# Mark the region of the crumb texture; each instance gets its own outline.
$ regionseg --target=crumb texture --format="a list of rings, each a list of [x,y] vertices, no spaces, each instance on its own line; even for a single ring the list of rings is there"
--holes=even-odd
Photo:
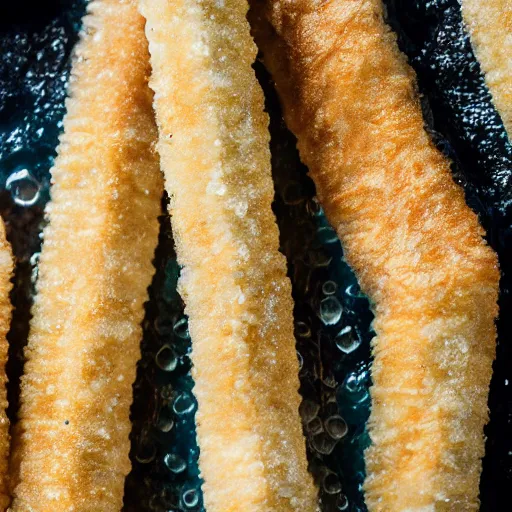
[[[157,133],[152,111],[152,95],[147,83],[149,59],[143,19],[131,0],[94,0],[89,4],[82,35],[74,57],[64,127],[52,176],[51,200],[46,211],[48,219],[40,261],[37,288],[22,384],[20,418],[14,442],[13,470],[14,500],[11,510],[20,512],[91,511],[121,510],[125,475],[129,472],[129,410],[132,399],[132,385],[140,352],[141,326],[148,287],[154,270],[152,260],[158,236],[158,220],[163,184],[155,145]]]
[[[0,218],[0,510],[5,511],[10,501],[10,495],[8,483],[8,461],[10,445],[9,424],[6,411],[8,405],[6,388],[7,382],[7,377],[5,371],[5,367],[8,355],[8,343],[6,337],[9,330],[12,312],[12,308],[10,298],[10,292],[12,288],[11,280],[13,272],[13,257],[11,247],[6,238],[4,221]]]
[[[299,152],[317,186],[317,192],[327,216],[342,240],[347,260],[356,271],[362,288],[372,301],[376,317],[374,321],[372,411],[368,426],[373,445],[366,452],[367,478],[365,484],[366,503],[372,512],[478,511],[478,491],[484,445],[483,428],[488,419],[487,398],[495,350],[495,327],[499,274],[496,255],[486,244],[476,215],[466,206],[462,189],[453,182],[448,160],[435,148],[424,129],[414,74],[396,45],[396,37],[385,24],[381,0],[348,0],[341,2],[314,0],[252,0],[249,16],[257,42],[278,89],[288,126],[297,135]]]
[[[271,207],[273,196],[269,148],[268,117],[264,112],[264,98],[252,68],[257,53],[246,18],[248,4],[233,0],[218,1],[182,0],[141,0],[140,5],[145,18],[153,71],[151,85],[155,92],[155,108],[160,134],[158,147],[171,203],[170,209],[179,263],[183,266],[179,287],[186,305],[193,348],[192,352],[194,391],[198,401],[197,426],[205,507],[208,512],[256,512],[317,511],[317,494],[307,470],[305,443],[299,417],[298,366],[293,329],[291,286],[286,274],[286,260],[278,251],[278,231]]]
[[[464,21],[469,32],[472,44],[481,67],[484,72],[486,81],[497,109],[501,116],[510,140],[512,137],[512,0],[487,0],[483,2],[479,0],[463,0],[461,4]]]

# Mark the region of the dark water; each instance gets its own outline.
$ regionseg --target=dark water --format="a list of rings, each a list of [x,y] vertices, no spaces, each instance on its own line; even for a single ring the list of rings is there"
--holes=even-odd
[[[370,442],[364,428],[369,412],[371,314],[369,306],[343,256],[342,248],[315,198],[314,186],[298,157],[293,136],[285,128],[274,89],[261,63],[254,66],[266,95],[266,103],[271,119],[271,146],[276,195],[274,207],[281,233],[281,250],[287,256],[295,303],[295,323],[303,402],[301,410],[311,470],[319,486],[323,511],[366,511],[360,487],[364,478],[363,450]],[[0,7],[0,205],[17,259],[16,283],[12,298],[17,308],[10,333],[9,394],[11,420],[16,420],[18,382],[22,367],[22,348],[26,342],[30,307],[36,273],[44,206],[49,197],[49,174],[61,125],[71,52],[77,36],[86,0],[54,1],[34,12],[21,0],[14,10]],[[179,274],[168,216],[162,212],[159,244],[155,257],[155,274],[143,324],[142,354],[134,387],[133,422],[131,457],[133,468],[126,482],[125,511],[203,511],[194,423],[196,405],[190,373],[190,339],[182,302],[175,288]],[[401,43],[419,73],[429,127],[440,147],[454,160],[455,178],[466,187],[468,202],[479,211],[505,269],[501,307],[510,306],[510,229],[510,188],[503,185],[510,176],[510,146],[470,52],[463,32],[452,38],[453,31],[440,23],[458,22],[454,17],[443,18],[446,2],[389,2],[390,17],[401,36]],[[490,401],[492,414],[483,481],[484,510],[496,510],[489,488],[491,479],[503,486],[510,481],[510,420],[512,401],[506,379],[512,378],[505,362],[510,361],[510,349],[504,341],[511,327],[503,314],[499,325],[501,339]]]

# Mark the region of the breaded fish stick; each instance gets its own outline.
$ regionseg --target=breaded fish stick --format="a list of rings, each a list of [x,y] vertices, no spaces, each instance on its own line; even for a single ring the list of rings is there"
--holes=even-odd
[[[12,307],[10,299],[10,292],[12,288],[11,278],[13,271],[13,257],[10,245],[6,239],[4,220],[0,219],[0,511],[5,511],[10,502],[10,497],[8,481],[8,463],[10,444],[9,425],[9,421],[6,414],[6,410],[8,405],[6,388],[7,380],[5,369],[8,356],[8,343],[6,337],[10,327],[10,323],[12,312]]]
[[[448,161],[434,146],[423,128],[423,121],[413,73],[396,45],[396,38],[384,22],[381,0],[345,0],[340,2],[315,0],[253,0],[250,16],[258,45],[277,85],[288,125],[297,137],[301,158],[308,165],[326,214],[342,240],[347,260],[357,272],[362,288],[372,300],[375,317],[372,411],[368,426],[373,445],[367,451],[366,501],[371,512],[462,511],[478,509],[478,487],[484,444],[483,427],[488,420],[487,395],[495,349],[495,324],[499,275],[496,256],[486,244],[477,217],[465,203],[463,192],[452,180]]]
[[[45,230],[38,281],[21,394],[20,426],[21,434],[14,459],[21,461],[12,510],[21,512],[108,511],[120,510],[123,498],[124,479],[130,468],[129,457],[130,407],[140,344],[144,302],[153,272],[152,260],[156,244],[163,182],[154,145],[158,133],[152,112],[152,95],[148,86],[149,59],[143,19],[131,0],[94,0],[89,5],[82,39],[76,52],[71,78],[64,128],[52,176],[51,202],[47,209],[49,224]]]
[[[186,305],[193,347],[195,394],[198,401],[197,428],[205,505],[207,512],[277,512],[317,510],[316,490],[308,473],[304,438],[299,418],[298,367],[293,330],[291,287],[286,275],[286,260],[278,251],[278,231],[271,207],[273,196],[269,149],[268,116],[264,114],[263,95],[251,66],[257,54],[246,18],[248,4],[235,0],[216,1],[212,0],[141,0],[141,11],[147,19],[146,32],[149,42],[153,70],[151,85],[155,92],[155,109],[160,136],[158,146],[171,202],[170,209],[179,262],[183,267],[180,286]]]
[[[512,137],[512,0],[465,0],[461,1],[463,18],[468,30],[475,53],[485,74],[485,79],[491,93],[495,105],[502,118],[510,140]]]

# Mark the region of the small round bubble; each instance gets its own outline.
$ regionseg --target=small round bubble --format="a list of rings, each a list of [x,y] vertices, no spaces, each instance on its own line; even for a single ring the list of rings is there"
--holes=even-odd
[[[5,188],[10,192],[13,199],[17,205],[27,207],[36,204],[40,197],[41,185],[32,175],[28,169],[22,169],[12,173],[6,180]]]
[[[178,455],[173,453],[168,453],[164,458],[164,463],[169,470],[173,473],[178,474],[183,472],[186,470],[187,466],[186,462]]]
[[[325,325],[334,325],[339,322],[341,318],[343,310],[341,304],[337,298],[333,296],[329,296],[324,299],[320,302],[320,307],[319,312],[320,318]]]

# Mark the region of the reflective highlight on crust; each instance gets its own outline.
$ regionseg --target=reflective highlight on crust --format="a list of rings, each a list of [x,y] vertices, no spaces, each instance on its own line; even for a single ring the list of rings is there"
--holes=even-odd
[[[6,510],[10,502],[10,495],[8,483],[8,461],[10,445],[9,424],[6,412],[8,406],[6,384],[7,386],[7,377],[5,371],[5,367],[8,355],[8,343],[6,337],[10,327],[10,323],[12,312],[12,307],[10,299],[10,292],[12,288],[11,278],[13,273],[13,257],[10,245],[6,239],[4,220],[0,219],[0,511]]]
[[[51,202],[47,208],[49,224],[45,229],[38,280],[21,393],[21,407],[13,460],[18,466],[12,511],[108,511],[121,510],[125,475],[129,472],[129,412],[137,361],[140,355],[141,324],[149,284],[154,270],[151,263],[158,236],[158,220],[163,184],[157,155],[153,148],[157,135],[152,109],[152,95],[147,84],[149,59],[142,18],[131,0],[95,0],[89,4],[82,37],[77,49],[72,70],[64,127],[52,176]]]
[[[278,89],[288,125],[297,137],[301,157],[309,168],[326,213],[342,240],[347,259],[358,275],[361,286],[373,302],[375,318],[372,412],[368,425],[373,444],[366,453],[367,477],[365,488],[368,509],[381,512],[477,510],[479,482],[484,445],[483,427],[488,420],[487,397],[495,349],[495,327],[499,274],[496,256],[482,238],[484,233],[475,214],[466,205],[462,190],[452,180],[448,161],[434,146],[425,132],[414,75],[396,44],[396,39],[384,22],[381,0],[347,0],[341,3],[317,0],[252,0],[250,16],[254,34]]]
[[[291,287],[286,275],[286,260],[278,251],[278,231],[271,208],[273,189],[270,166],[268,118],[264,111],[263,94],[252,69],[256,53],[246,18],[248,4],[233,0],[223,2],[191,0],[144,0],[139,3],[145,17],[153,70],[151,85],[155,92],[155,109],[160,130],[159,151],[171,202],[170,209],[179,262],[183,267],[180,286],[186,305],[193,347],[194,392],[198,400],[197,427],[205,507],[209,512],[262,511],[317,511],[317,492],[308,473],[304,439],[299,417],[298,366],[293,329]]]
[[[469,32],[472,44],[479,62],[485,74],[485,79],[496,107],[501,116],[510,140],[512,137],[512,0],[466,0],[461,1],[463,18]]]

